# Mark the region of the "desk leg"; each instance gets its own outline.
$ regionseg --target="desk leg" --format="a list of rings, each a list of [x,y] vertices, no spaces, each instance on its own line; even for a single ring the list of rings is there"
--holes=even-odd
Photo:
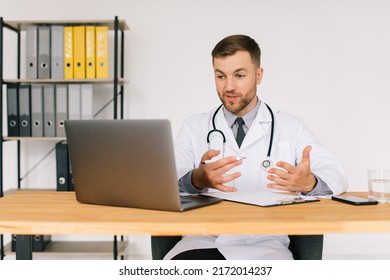
[[[16,235],[16,260],[32,260],[32,236],[30,235]]]

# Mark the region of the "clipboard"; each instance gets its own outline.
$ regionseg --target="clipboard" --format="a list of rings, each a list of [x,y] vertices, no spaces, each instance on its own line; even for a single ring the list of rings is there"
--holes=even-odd
[[[248,191],[228,192],[214,191],[214,190],[207,193],[202,194],[202,195],[214,197],[229,201],[247,204],[265,207],[293,205],[312,202],[316,202],[320,201],[318,198],[310,196],[305,196],[288,193],[284,193],[263,191]]]

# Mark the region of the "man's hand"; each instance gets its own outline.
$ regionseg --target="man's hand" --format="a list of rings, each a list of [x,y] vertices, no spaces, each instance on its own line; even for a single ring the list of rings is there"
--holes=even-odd
[[[218,150],[208,150],[202,157],[201,162],[198,167],[199,168],[194,169],[192,176],[192,183],[196,188],[200,190],[206,188],[214,188],[222,191],[229,192],[233,192],[237,190],[236,188],[227,186],[225,184],[236,179],[241,176],[241,172],[236,172],[228,175],[224,174],[229,171],[233,168],[241,164],[242,160],[238,160],[233,156],[220,159],[213,162],[207,163],[203,163],[207,160],[210,160],[221,152]]]
[[[270,188],[287,191],[296,192],[309,192],[313,190],[317,183],[316,177],[311,173],[310,166],[310,152],[312,148],[311,146],[307,146],[303,151],[302,156],[302,160],[296,167],[286,162],[277,162],[276,166],[280,168],[273,168],[269,169],[267,178],[275,183],[268,184],[269,189]]]

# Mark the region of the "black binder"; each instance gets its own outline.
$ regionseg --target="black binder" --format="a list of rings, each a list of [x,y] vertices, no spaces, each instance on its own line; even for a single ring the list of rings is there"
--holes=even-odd
[[[69,161],[69,174],[68,178],[69,186],[69,191],[74,191],[74,182],[72,170],[70,162],[70,159]]]
[[[8,136],[19,136],[19,105],[18,107],[19,102],[18,89],[17,85],[10,84],[8,85],[7,86],[7,101],[8,129]]]
[[[42,252],[44,251],[46,246],[51,242],[51,235],[33,235],[32,240],[32,248],[34,252]],[[16,235],[12,235],[11,249],[14,253],[16,250]]]
[[[70,190],[69,171],[69,161],[67,143],[65,142],[60,142],[56,144],[56,157],[57,187],[57,191],[68,191]]]
[[[20,85],[19,88],[19,136],[22,136],[29,137],[32,135],[31,118],[31,97],[30,86],[28,85]]]

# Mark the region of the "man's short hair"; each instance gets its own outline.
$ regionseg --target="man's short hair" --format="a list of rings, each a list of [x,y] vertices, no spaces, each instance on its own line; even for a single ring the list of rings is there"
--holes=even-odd
[[[260,67],[261,51],[259,46],[254,39],[246,35],[232,35],[223,39],[219,42],[217,44],[212,51],[212,57],[213,63],[215,58],[222,58],[228,56],[234,55],[238,51],[247,51],[250,55],[253,62],[257,67]]]

